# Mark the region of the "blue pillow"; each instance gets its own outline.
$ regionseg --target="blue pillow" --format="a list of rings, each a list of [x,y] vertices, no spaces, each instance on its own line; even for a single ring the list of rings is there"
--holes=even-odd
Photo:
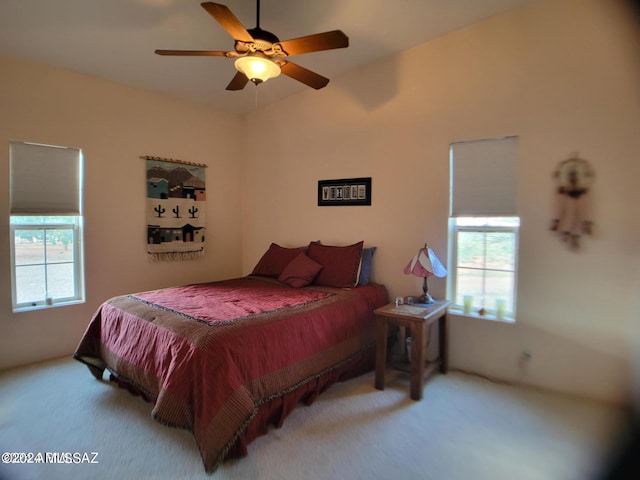
[[[363,249],[360,272],[359,275],[358,285],[367,285],[370,281],[371,272],[372,266],[372,258],[375,252],[377,247],[369,247]]]

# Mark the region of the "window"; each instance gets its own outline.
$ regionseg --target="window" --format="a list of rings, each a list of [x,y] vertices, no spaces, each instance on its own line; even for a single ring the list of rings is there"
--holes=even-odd
[[[451,192],[449,234],[449,265],[448,288],[453,307],[472,315],[482,315],[503,320],[514,320],[516,311],[518,240],[520,220],[517,215],[516,202],[517,181],[516,166],[517,137],[458,142],[451,145],[450,154]]]
[[[10,218],[12,299],[13,311],[21,311],[84,302],[83,235],[81,209],[82,154],[79,149],[19,142],[10,142],[10,180],[11,214]]]
[[[519,217],[456,217],[451,219],[452,254],[454,264],[449,273],[454,280],[451,286],[451,299],[460,308],[464,308],[464,296],[470,296],[470,308],[473,313],[484,307],[488,314],[505,318],[513,318],[515,313],[517,258]],[[504,303],[498,315],[498,302]]]

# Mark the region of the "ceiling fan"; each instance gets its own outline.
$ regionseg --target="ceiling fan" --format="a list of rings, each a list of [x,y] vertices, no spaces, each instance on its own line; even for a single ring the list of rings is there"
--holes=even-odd
[[[166,50],[154,50],[157,55],[190,56],[222,56],[235,59],[235,67],[238,71],[226,88],[228,90],[242,90],[249,80],[257,85],[282,73],[315,89],[321,89],[329,83],[329,79],[287,60],[290,56],[319,51],[348,47],[349,39],[342,31],[337,30],[281,41],[272,33],[260,28],[260,0],[257,0],[256,28],[247,30],[227,6],[211,2],[205,2],[201,5],[227,32],[235,41],[234,51]]]

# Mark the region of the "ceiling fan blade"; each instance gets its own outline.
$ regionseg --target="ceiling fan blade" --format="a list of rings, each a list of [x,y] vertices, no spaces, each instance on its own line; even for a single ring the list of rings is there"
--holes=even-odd
[[[155,50],[155,54],[166,56],[225,56],[229,52],[219,51],[212,51],[190,50]]]
[[[331,49],[344,48],[349,46],[349,38],[340,30],[331,31],[278,42],[281,48],[288,56]]]
[[[227,85],[226,90],[236,91],[237,90],[242,90],[249,81],[246,75],[238,71],[229,84]]]
[[[291,62],[287,61],[284,65],[281,65],[281,72],[286,75],[311,87],[317,90],[323,88],[329,83],[329,79],[307,69]]]
[[[229,8],[224,5],[218,4],[211,2],[205,2],[200,5],[236,40],[247,42],[254,42],[253,38]]]

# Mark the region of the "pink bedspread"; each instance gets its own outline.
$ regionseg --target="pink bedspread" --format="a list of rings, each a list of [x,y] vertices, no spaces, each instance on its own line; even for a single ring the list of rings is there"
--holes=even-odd
[[[348,290],[319,287],[292,288],[273,280],[260,277],[245,277],[226,281],[172,288],[112,298],[98,309],[74,354],[75,358],[87,364],[96,377],[101,378],[105,368],[145,393],[154,402],[153,417],[167,425],[189,429],[194,434],[207,472],[214,471],[263,404],[303,386],[354,359],[375,342],[373,310],[387,303],[387,290],[381,285],[367,285]]]

